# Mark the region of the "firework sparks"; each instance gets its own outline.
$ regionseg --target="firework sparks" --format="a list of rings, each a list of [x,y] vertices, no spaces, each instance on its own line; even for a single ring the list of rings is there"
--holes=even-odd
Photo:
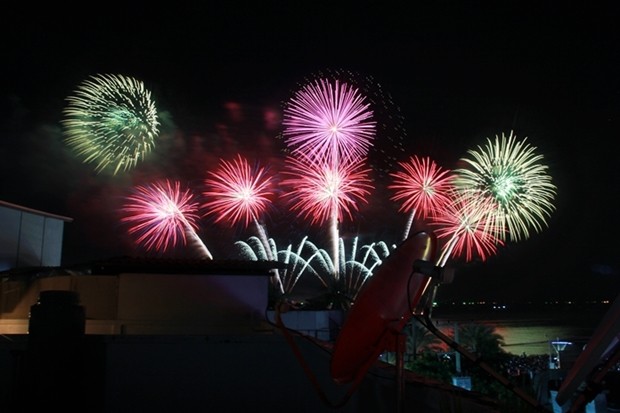
[[[212,255],[196,234],[197,222],[200,217],[198,213],[199,205],[189,190],[182,190],[179,182],[166,181],[148,185],[135,187],[133,194],[128,196],[125,205],[120,209],[124,215],[121,221],[130,225],[129,234],[136,236],[136,243],[144,246],[147,250],[156,250],[165,251],[181,242],[186,245],[188,236],[191,242],[198,246],[206,258],[212,259]]]
[[[391,174],[395,182],[387,187],[396,191],[390,200],[402,201],[399,211],[408,212],[409,216],[405,229],[403,239],[407,238],[413,221],[417,214],[423,219],[434,214],[452,201],[447,192],[451,189],[453,177],[448,170],[443,169],[428,157],[420,158],[414,155],[409,158],[408,162],[398,162],[402,170]]]
[[[309,75],[304,80],[304,84],[309,84],[320,80],[324,81],[328,79],[332,82],[339,81],[352,86],[365,96],[366,101],[371,103],[373,121],[375,122],[375,135],[380,138],[382,143],[380,147],[372,145],[368,153],[368,162],[379,179],[389,178],[389,173],[393,171],[405,151],[404,144],[406,137],[405,120],[400,108],[395,102],[391,95],[372,75],[341,68],[323,68]]]
[[[479,203],[472,203],[463,197],[455,195],[454,201],[444,205],[441,211],[435,215],[431,224],[438,227],[435,231],[438,239],[447,239],[436,265],[443,267],[450,256],[464,256],[466,261],[470,261],[477,255],[483,262],[490,256],[496,253],[497,247],[503,245],[503,241],[496,237],[497,231],[487,226],[486,217],[493,211],[494,207],[491,203],[486,203],[486,208]]]
[[[270,198],[273,194],[271,177],[269,177],[265,168],[258,166],[252,168],[247,160],[238,154],[232,162],[220,160],[220,168],[215,172],[208,172],[208,178],[204,181],[207,189],[203,194],[207,200],[203,205],[208,214],[216,216],[215,222],[220,222],[228,220],[233,224],[243,223],[246,227],[253,221],[265,248],[269,261],[278,258],[272,253],[264,226],[259,221],[259,216],[266,211],[271,204]],[[279,286],[281,293],[284,293],[277,268],[272,281]]]
[[[221,159],[219,171],[208,172],[208,177],[205,181],[207,190],[203,192],[207,200],[203,205],[207,210],[207,214],[216,215],[215,223],[227,220],[234,224],[243,223],[246,227],[252,222],[256,222],[261,214],[265,212],[271,202],[270,198],[273,194],[271,177],[269,177],[265,168],[259,166],[252,168],[246,159],[239,155],[231,162]]]
[[[275,252],[281,262],[287,264],[287,268],[281,271],[281,276],[286,294],[291,294],[300,278],[306,274],[317,278],[323,286],[331,293],[342,297],[349,304],[355,300],[360,290],[367,280],[372,276],[375,269],[390,253],[390,249],[384,241],[364,245],[358,249],[358,238],[354,237],[350,254],[346,254],[344,241],[340,239],[339,244],[341,260],[338,264],[342,282],[334,282],[329,278],[333,275],[335,263],[330,255],[324,250],[319,248],[305,236],[294,251],[290,243],[286,249]],[[247,242],[237,241],[235,245],[244,259],[255,260],[267,260],[267,254],[263,244],[257,237],[250,237]],[[272,249],[276,251],[275,241],[270,238]]]
[[[283,124],[285,128],[283,134],[286,143],[293,152],[300,152],[311,158],[328,158],[332,164],[338,164],[340,160],[349,158],[358,159],[365,157],[370,147],[375,134],[375,122],[371,120],[372,112],[357,89],[339,81],[330,82],[324,78],[309,84],[296,93],[284,110]]]
[[[133,78],[117,75],[96,75],[79,85],[73,95],[67,98],[68,104],[64,111],[65,118],[63,122],[66,144],[86,163],[94,163],[97,173],[109,168],[115,175],[121,170],[128,170],[136,166],[154,147],[159,125],[155,104],[151,99],[151,95],[142,82]]]
[[[496,208],[486,216],[487,227],[497,229],[496,236],[505,240],[507,236],[513,241],[529,238],[531,228],[538,232],[547,224],[546,220],[555,208],[553,204],[556,188],[547,172],[548,167],[540,162],[544,157],[536,152],[536,148],[528,144],[525,139],[520,141],[511,133],[507,138],[503,133],[500,140],[498,135],[493,142],[488,137],[486,147],[468,151],[471,158],[461,159],[470,167],[456,170],[455,186],[465,196],[479,203],[491,202]]]
[[[291,243],[285,250],[278,251],[274,240],[270,238],[269,244],[272,248],[272,255],[277,256],[279,261],[288,266],[280,272],[280,277],[282,281],[282,286],[283,292],[288,294],[292,293],[295,286],[303,274],[308,273],[318,278],[321,283],[326,286],[326,282],[302,256],[302,251],[307,246],[313,246],[314,250],[318,250],[308,241],[306,236],[301,241],[296,251],[293,251]],[[262,240],[257,237],[250,237],[247,242],[241,241],[237,241],[235,244],[238,248],[242,257],[250,260],[265,260],[269,259]]]
[[[372,275],[376,267],[380,265],[389,255],[390,251],[386,243],[382,241],[376,242],[362,246],[359,250],[361,260],[358,257],[358,252],[357,248],[358,238],[354,238],[350,259],[345,261],[342,271],[344,280],[345,293],[351,298],[351,301],[355,301],[361,288]],[[341,242],[342,256],[345,255],[343,242]]]
[[[339,238],[338,225],[346,215],[352,220],[352,211],[358,210],[358,202],[368,202],[365,198],[373,187],[369,178],[369,169],[364,167],[362,161],[341,162],[337,165],[331,165],[325,160],[312,160],[300,154],[299,158],[288,157],[286,161],[287,168],[283,173],[291,177],[282,180],[282,186],[289,186],[295,190],[284,194],[291,204],[291,209],[297,211],[300,216],[311,219],[311,224],[329,222],[334,262],[338,263],[339,248],[338,243]],[[334,265],[335,278],[338,279],[338,266]]]
[[[292,201],[291,208],[297,211],[301,217],[310,219],[312,224],[320,224],[330,220],[335,216],[337,221],[342,221],[346,215],[349,219],[353,219],[353,211],[357,211],[359,202],[367,203],[366,197],[370,192],[374,188],[369,177],[370,169],[364,167],[362,162],[355,162],[341,163],[336,168],[324,162],[313,162],[304,157],[297,158],[287,157],[286,162],[287,169],[282,174],[289,176],[281,181],[283,186],[288,186],[295,190],[284,194],[285,198]]]
[[[344,240],[339,238],[339,254],[333,258],[328,252],[315,246],[308,242],[312,247],[310,257],[306,260],[310,264],[314,264],[314,269],[326,288],[331,304],[343,309],[348,309],[357,297],[360,290],[367,280],[372,276],[375,269],[390,253],[389,249],[385,243],[381,242],[364,245],[358,250],[358,238],[354,237],[352,244],[351,254],[347,257]],[[330,274],[340,274],[332,279],[328,278]]]

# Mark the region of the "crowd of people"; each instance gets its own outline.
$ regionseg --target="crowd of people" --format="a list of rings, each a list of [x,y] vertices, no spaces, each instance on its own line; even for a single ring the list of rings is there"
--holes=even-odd
[[[511,356],[503,366],[506,374],[512,377],[516,377],[526,375],[531,379],[533,379],[534,375],[542,371],[549,369],[551,359],[549,355],[545,354],[541,355],[527,355],[524,353],[521,355],[517,355]]]

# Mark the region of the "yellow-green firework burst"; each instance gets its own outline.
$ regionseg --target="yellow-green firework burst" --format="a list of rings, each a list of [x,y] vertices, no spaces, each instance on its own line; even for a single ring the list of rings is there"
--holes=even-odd
[[[468,150],[469,157],[461,158],[468,166],[456,170],[455,184],[459,192],[469,202],[491,203],[496,206],[486,217],[486,228],[493,232],[498,239],[504,240],[508,238],[513,241],[529,238],[531,229],[537,232],[541,231],[547,224],[546,220],[555,209],[553,202],[557,189],[548,173],[548,166],[541,163],[543,156],[536,152],[536,148],[526,143],[527,138],[518,141],[511,131],[510,136],[496,136],[494,141],[488,138],[485,148],[478,146],[477,150]]]
[[[73,94],[66,99],[68,104],[64,110],[65,117],[62,122],[64,128],[65,142],[85,163],[93,163],[96,171],[110,170],[113,174],[133,168],[152,150],[159,132],[159,123],[155,104],[152,100],[150,91],[146,89],[143,82],[127,76],[105,74],[92,76],[80,84]]]

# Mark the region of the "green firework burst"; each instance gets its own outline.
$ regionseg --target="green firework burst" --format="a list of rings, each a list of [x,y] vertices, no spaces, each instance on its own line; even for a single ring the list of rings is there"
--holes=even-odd
[[[486,226],[499,239],[504,240],[508,237],[512,241],[529,238],[531,230],[539,232],[547,225],[547,219],[555,209],[553,202],[556,194],[556,188],[548,171],[548,166],[542,163],[543,156],[536,152],[536,148],[527,143],[527,138],[519,140],[511,132],[509,136],[496,136],[494,142],[488,137],[486,146],[467,151],[470,156],[461,159],[468,166],[456,170],[455,184],[460,194],[470,202],[478,202],[482,205],[490,203],[495,206],[486,217]]]
[[[81,83],[73,94],[66,99],[68,104],[64,110],[63,124],[66,144],[86,163],[94,163],[97,173],[107,169],[115,174],[122,170],[126,171],[136,166],[153,148],[159,132],[159,123],[155,104],[152,100],[150,91],[145,88],[144,83],[131,77],[106,74],[108,75],[96,75]]]

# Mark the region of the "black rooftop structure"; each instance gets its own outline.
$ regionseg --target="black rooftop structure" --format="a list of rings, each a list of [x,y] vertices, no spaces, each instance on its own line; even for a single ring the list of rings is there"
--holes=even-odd
[[[193,260],[183,259],[174,259],[139,257],[118,257],[107,260],[93,262],[91,266],[91,273],[94,275],[100,275],[126,273],[185,274],[189,274],[252,275],[270,275],[273,270],[279,268],[286,268],[286,264],[275,261],[221,260],[215,260],[197,259]]]

